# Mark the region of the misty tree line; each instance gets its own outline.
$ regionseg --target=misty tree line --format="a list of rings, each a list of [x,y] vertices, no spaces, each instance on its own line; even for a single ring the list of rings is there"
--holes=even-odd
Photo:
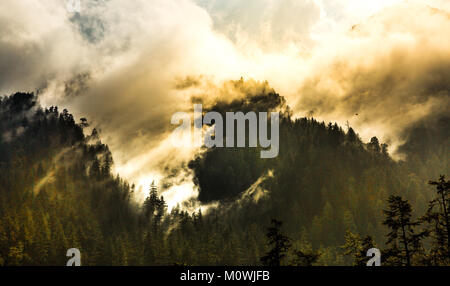
[[[192,214],[175,207],[169,214],[163,198],[157,195],[157,189],[152,186],[148,197],[142,206],[134,200],[135,187],[118,177],[111,174],[112,156],[107,146],[102,143],[95,128],[88,136],[83,135],[83,128],[89,126],[85,118],[78,124],[66,109],[60,112],[57,107],[43,109],[37,105],[37,99],[33,94],[19,93],[1,99],[0,106],[0,131],[2,136],[0,150],[0,265],[65,265],[67,258],[65,254],[68,248],[78,248],[81,252],[83,265],[197,265],[251,264],[259,259],[258,243],[254,241],[255,233],[251,230],[237,235],[232,226],[214,216],[205,220],[200,212]],[[242,255],[248,250],[255,250],[254,257]]]
[[[326,124],[310,118],[291,119],[287,108],[280,121],[280,155],[276,160],[266,161],[260,160],[258,149],[238,148],[212,149],[189,164],[199,188],[202,202],[220,201],[220,205],[204,214],[200,211],[188,213],[182,205],[169,210],[156,185],[150,186],[149,195],[142,205],[134,199],[135,187],[112,173],[113,156],[94,128],[89,135],[84,135],[89,125],[86,118],[77,123],[67,110],[59,111],[57,107],[41,109],[34,94],[18,93],[0,100],[0,261],[0,265],[65,265],[67,248],[78,248],[81,252],[83,265],[349,265],[360,265],[365,258],[363,251],[371,244],[383,249],[383,265],[449,265],[443,244],[448,236],[448,222],[448,180],[443,198],[425,190],[424,177],[433,178],[432,173],[440,171],[444,157],[427,154],[429,168],[415,172],[416,165],[409,163],[397,163],[390,158],[385,145],[380,144],[375,137],[368,143],[363,143],[350,127],[346,132],[336,124]],[[233,108],[262,109],[268,110],[283,105],[283,99],[275,93],[251,95],[245,102],[233,102]],[[258,186],[267,191],[260,198],[241,197],[242,193],[268,170],[273,170],[274,176]],[[272,218],[279,218],[269,230],[265,229]],[[432,186],[441,188],[443,178]],[[434,152],[446,152],[436,147]],[[283,233],[279,221],[283,221]],[[418,218],[414,214],[425,214]]]

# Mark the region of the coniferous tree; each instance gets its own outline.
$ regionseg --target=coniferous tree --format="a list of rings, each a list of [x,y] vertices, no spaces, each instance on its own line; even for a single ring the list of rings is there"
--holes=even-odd
[[[421,249],[421,240],[426,234],[426,232],[415,233],[415,229],[419,224],[419,222],[412,220],[412,210],[411,206],[407,200],[403,200],[400,196],[391,195],[388,200],[389,209],[384,211],[386,217],[383,224],[389,227],[390,231],[387,235],[388,241],[387,239],[386,245],[391,246],[386,251],[387,256],[393,264],[412,266],[412,261],[415,255],[420,253]]]
[[[149,195],[144,202],[144,212],[147,218],[152,219],[156,212],[159,202],[158,194],[156,184],[155,186],[154,180],[150,186],[150,190]]]
[[[379,153],[381,149],[379,141],[377,137],[372,137],[369,143],[368,144],[368,148],[374,152],[377,153]]]
[[[268,240],[268,244],[271,248],[269,252],[265,256],[261,257],[261,261],[263,265],[270,266],[281,266],[284,258],[286,257],[287,253],[291,246],[290,238],[281,233],[282,222],[272,218],[271,224],[273,225],[267,229],[267,233],[266,235]]]
[[[157,201],[156,208],[155,221],[158,225],[159,224],[166,213],[167,209],[167,205],[165,201],[163,196],[161,196]]]
[[[444,176],[440,176],[439,181],[430,181],[429,184],[435,186],[437,194],[436,198],[430,201],[428,210],[422,220],[429,224],[429,232],[433,239],[433,243],[431,251],[431,256],[432,264],[439,265],[439,264],[448,265],[450,262],[450,181],[446,181]]]
[[[366,266],[367,260],[367,251],[370,249],[375,247],[375,243],[372,237],[368,235],[362,238],[357,234],[347,231],[345,238],[345,244],[341,247],[344,251],[344,255],[352,256],[353,260],[353,266]]]

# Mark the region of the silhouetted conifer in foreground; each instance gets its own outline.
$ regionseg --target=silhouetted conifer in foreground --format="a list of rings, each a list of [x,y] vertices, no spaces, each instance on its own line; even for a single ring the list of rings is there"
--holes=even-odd
[[[282,222],[272,218],[271,224],[272,226],[267,229],[267,234],[266,234],[268,241],[268,245],[271,249],[265,256],[261,257],[261,261],[264,265],[269,266],[281,266],[283,261],[287,254],[291,246],[291,239],[283,234],[282,235],[281,230]]]
[[[440,176],[439,181],[430,181],[429,184],[436,187],[436,196],[433,200],[429,202],[429,207],[426,214],[422,218],[423,221],[428,223],[428,230],[433,240],[432,243],[432,248],[430,252],[431,265],[446,265],[450,264],[450,181],[445,180],[445,176]]]
[[[387,235],[388,239],[386,243],[390,248],[385,250],[386,260],[395,265],[402,265],[411,266],[414,256],[419,254],[423,251],[421,241],[424,236],[426,236],[426,232],[417,233],[416,228],[420,222],[412,220],[412,208],[408,201],[404,200],[399,196],[391,195],[388,200],[388,209],[384,211],[386,217],[383,224],[389,227],[390,231]]]

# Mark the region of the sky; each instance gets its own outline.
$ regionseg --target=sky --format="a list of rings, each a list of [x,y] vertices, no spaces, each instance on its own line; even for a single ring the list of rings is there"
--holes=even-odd
[[[296,116],[313,116],[321,120],[336,122],[343,126],[348,122],[366,142],[374,135],[388,143],[394,158],[402,159],[395,149],[404,141],[404,130],[424,119],[446,113],[449,107],[450,37],[450,0],[413,1],[391,0],[366,1],[350,0],[146,0],[81,0],[81,11],[77,13],[67,10],[67,0],[1,0],[0,8],[0,96],[19,91],[34,91],[39,93],[43,106],[57,105],[61,108],[67,108],[78,118],[85,117],[100,130],[103,142],[109,145],[114,157],[116,172],[141,187],[144,195],[152,181],[161,182],[165,177],[165,170],[185,165],[199,151],[194,148],[176,148],[170,143],[171,115],[178,111],[191,111],[193,97],[211,101],[229,96],[242,96],[239,91],[229,89],[228,81],[243,78],[251,84],[255,81],[265,81],[286,99]],[[170,206],[197,195],[190,175],[187,170],[164,194]],[[180,89],[183,83],[193,81],[195,85]]]

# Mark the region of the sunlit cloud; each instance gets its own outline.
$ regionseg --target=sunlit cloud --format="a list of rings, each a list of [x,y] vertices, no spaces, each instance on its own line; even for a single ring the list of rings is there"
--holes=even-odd
[[[20,90],[39,90],[41,104],[67,107],[77,118],[86,117],[101,131],[103,141],[109,145],[115,159],[115,171],[138,185],[144,196],[152,181],[164,181],[166,170],[184,166],[198,150],[194,148],[174,149],[168,138],[171,130],[170,118],[176,111],[191,111],[193,96],[207,101],[228,95],[222,87],[226,81],[241,78],[268,81],[271,87],[285,97],[297,116],[312,114],[321,120],[336,121],[345,127],[347,120],[365,140],[375,135],[390,143],[393,149],[402,142],[402,130],[429,115],[441,113],[448,104],[446,79],[440,79],[439,67],[445,69],[449,59],[449,0],[414,1],[388,0],[373,1],[295,0],[256,0],[246,1],[228,0],[104,1],[82,0],[82,13],[70,13],[62,0],[35,1],[29,0],[16,1],[7,0],[0,3],[0,95]],[[192,182],[183,182],[161,191],[170,198],[170,206],[195,196],[196,190]],[[182,90],[176,87],[178,78],[202,77],[201,87]],[[442,91],[426,90],[429,83],[439,81]],[[377,88],[389,78],[393,79],[388,91]],[[430,81],[423,80],[426,73],[430,75]],[[411,87],[418,91],[413,95]]]

